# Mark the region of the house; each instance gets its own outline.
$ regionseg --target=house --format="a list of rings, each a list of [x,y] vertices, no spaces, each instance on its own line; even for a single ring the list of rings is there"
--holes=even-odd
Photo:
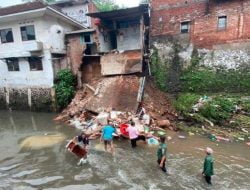
[[[174,36],[193,43],[195,47],[202,48],[213,49],[213,46],[234,42],[239,42],[249,40],[250,36],[249,30],[250,30],[249,24],[250,20],[249,14],[250,14],[250,0],[189,0],[185,1],[181,0],[152,0],[151,7],[151,34],[152,40],[156,39],[159,37]]]
[[[152,47],[156,48],[161,56],[163,62],[169,62],[169,58],[174,56],[169,54],[175,50],[178,49],[178,55],[183,66],[186,67],[191,64],[192,56],[195,54],[201,58],[200,63],[201,65],[215,69],[217,68],[232,69],[237,69],[249,67],[250,59],[249,53],[250,43],[250,16],[250,0],[164,0],[151,0],[151,17],[150,42]],[[182,70],[176,68],[173,70]],[[178,48],[173,48],[174,46]]]
[[[65,34],[72,31],[86,28],[81,23],[64,14],[58,9],[56,7],[47,5],[40,1],[34,1],[36,2],[27,3],[8,7],[0,9],[0,108],[4,108],[7,106],[13,109],[52,110],[51,104],[53,97],[53,93],[52,89],[56,72],[61,69],[69,67],[66,55]]]
[[[148,54],[148,42],[149,20],[149,13],[147,4],[141,4],[140,6],[126,9],[123,9],[106,12],[88,13],[89,16],[95,18],[96,30],[96,34],[98,37],[97,48],[97,52],[102,55],[100,60],[101,68],[101,74],[104,76],[126,74],[139,73],[143,73],[143,66],[145,63],[145,59],[144,55]],[[83,61],[83,65],[85,64]]]
[[[78,77],[78,83],[79,87],[83,86],[87,83],[91,84],[93,80],[98,81],[101,88],[94,86],[100,90],[101,95],[93,97],[86,109],[90,110],[94,112],[99,112],[107,107],[111,107],[116,110],[125,110],[123,111],[135,110],[141,100],[141,96],[144,86],[139,84],[145,82],[140,78],[147,74],[149,50],[149,11],[147,3],[139,5],[141,6],[124,9],[102,12],[87,13],[87,15],[94,19],[95,26],[91,29],[86,29],[70,32],[66,34],[67,48],[68,55],[73,71]]]
[[[86,14],[92,12],[96,12],[97,10],[96,6],[95,5],[92,0],[59,0],[52,4],[60,7],[61,11],[68,16],[79,22],[86,27],[90,27],[89,28],[93,26],[93,19],[89,18],[91,17],[86,16]]]

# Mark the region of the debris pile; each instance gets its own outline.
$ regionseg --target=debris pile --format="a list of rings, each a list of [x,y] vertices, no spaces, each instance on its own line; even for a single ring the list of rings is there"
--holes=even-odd
[[[171,106],[169,99],[165,94],[157,89],[150,80],[145,87],[145,94],[143,103],[140,106],[137,101],[138,90],[140,85],[139,81],[141,77],[133,76],[118,76],[114,77],[110,77],[101,79],[94,81],[90,84],[84,85],[84,88],[78,91],[75,97],[68,107],[54,120],[61,121],[74,126],[82,130],[85,130],[91,133],[100,131],[100,127],[106,124],[108,119],[112,120],[115,125],[119,128],[120,125],[132,120],[134,121],[139,131],[143,132],[148,131],[164,131],[165,128],[176,130],[174,123],[177,117],[175,110]]]

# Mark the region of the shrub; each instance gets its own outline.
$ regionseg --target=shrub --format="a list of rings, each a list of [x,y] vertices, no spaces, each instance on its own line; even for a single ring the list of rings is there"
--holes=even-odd
[[[186,92],[196,92],[200,93],[205,92],[249,92],[250,88],[250,72],[246,70],[244,71],[239,71],[231,70],[227,71],[225,70],[220,70],[216,71],[206,68],[200,68],[198,69],[188,69],[183,72],[181,78],[181,84],[182,88],[181,91]]]
[[[58,72],[55,79],[55,83],[56,99],[58,107],[61,109],[67,106],[71,101],[74,96],[75,93],[76,79],[69,69],[65,69]]]
[[[175,106],[178,111],[182,113],[186,113],[192,111],[192,106],[197,103],[200,97],[199,95],[190,93],[184,93],[186,94],[181,94],[174,103]]]
[[[222,123],[223,121],[227,120],[231,117],[234,110],[234,103],[228,99],[227,98],[217,97],[212,100],[207,102],[200,110],[199,113],[206,118],[218,124]]]

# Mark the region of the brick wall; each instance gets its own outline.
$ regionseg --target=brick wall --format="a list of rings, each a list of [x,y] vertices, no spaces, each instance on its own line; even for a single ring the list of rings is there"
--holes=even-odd
[[[212,48],[213,45],[244,41],[250,39],[250,0],[209,0],[211,1],[203,0],[152,0],[151,11],[151,36],[154,38],[158,36],[180,36],[184,35],[188,37],[195,46],[199,48]],[[227,25],[225,30],[218,29],[218,16],[227,16]],[[182,21],[190,21],[190,29],[188,34],[181,34],[180,27]]]
[[[90,3],[88,5],[88,13],[98,12],[96,5],[92,2],[94,1],[90,1]],[[95,27],[94,20],[95,19],[90,17],[91,21],[91,27]]]
[[[78,34],[71,34],[73,35],[68,35],[67,38],[68,43],[67,50],[67,54],[70,62],[71,68],[74,74],[77,75],[77,71],[78,72],[80,67],[82,63],[82,59],[84,51],[86,47],[84,43],[81,43],[80,39],[80,35]]]

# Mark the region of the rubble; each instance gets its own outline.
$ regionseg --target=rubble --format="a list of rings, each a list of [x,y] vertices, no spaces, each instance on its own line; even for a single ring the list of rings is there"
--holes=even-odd
[[[147,136],[149,144],[158,145],[158,136],[166,135],[166,128],[173,130],[176,130],[174,122],[177,117],[175,110],[171,106],[170,102],[167,96],[156,88],[153,83],[150,82],[146,85],[144,102],[139,106],[137,99],[140,77],[134,76],[114,76],[106,78],[94,80],[89,84],[85,84],[83,89],[79,90],[70,104],[54,121],[62,121],[83,131],[90,134],[94,134],[97,139],[101,135],[100,132],[103,126],[108,124],[108,120],[111,120],[116,128],[119,134],[126,138],[129,138],[124,132],[124,126],[128,124],[132,120],[133,120],[138,131]],[[138,113],[138,106],[142,110]]]

